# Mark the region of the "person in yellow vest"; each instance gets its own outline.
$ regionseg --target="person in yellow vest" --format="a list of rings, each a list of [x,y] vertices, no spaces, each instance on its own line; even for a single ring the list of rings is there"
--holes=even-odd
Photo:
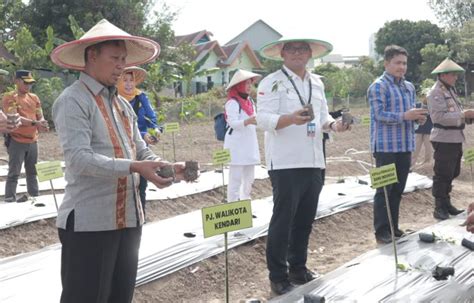
[[[460,102],[455,88],[455,84],[459,74],[464,72],[464,69],[449,58],[447,58],[431,72],[437,76],[437,81],[431,89],[427,96],[429,112],[433,123],[433,128],[430,137],[434,151],[434,171],[432,193],[435,200],[434,218],[442,220],[448,219],[450,215],[457,215],[464,211],[457,208],[451,203],[450,193],[452,189],[452,182],[460,173],[460,167],[462,155],[462,143],[466,140],[463,131],[466,119],[474,119],[474,110],[464,110]]]
[[[16,90],[13,92],[4,96],[2,100],[3,111],[14,118],[17,113],[20,116],[21,126],[9,134],[5,141],[9,157],[9,169],[5,187],[5,202],[24,202],[28,200],[28,196],[24,195],[18,198],[16,196],[17,185],[23,163],[25,164],[25,169],[28,194],[34,197],[39,195],[37,175],[35,166],[38,158],[38,139],[39,131],[49,131],[48,122],[44,119],[41,107],[41,102],[37,95],[30,92],[32,86],[35,81],[30,71],[26,70],[18,70],[15,74],[15,82]]]

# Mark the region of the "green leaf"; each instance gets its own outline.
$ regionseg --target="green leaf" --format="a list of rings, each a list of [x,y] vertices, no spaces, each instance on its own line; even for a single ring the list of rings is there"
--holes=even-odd
[[[402,263],[397,263],[397,269],[401,270],[402,271],[408,271],[408,266]]]
[[[278,81],[274,81],[272,84],[272,88],[271,90],[272,92],[276,92],[278,89]]]

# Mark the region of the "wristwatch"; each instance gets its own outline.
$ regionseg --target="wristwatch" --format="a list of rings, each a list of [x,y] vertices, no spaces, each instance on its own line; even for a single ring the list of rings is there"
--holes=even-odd
[[[31,122],[31,126],[35,126],[37,123],[37,121],[36,120],[32,120]]]

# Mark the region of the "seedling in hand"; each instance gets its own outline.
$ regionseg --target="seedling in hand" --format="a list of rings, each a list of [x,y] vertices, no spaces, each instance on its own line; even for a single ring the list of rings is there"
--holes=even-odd
[[[310,117],[310,121],[313,121],[315,117],[313,109],[313,106],[311,104],[307,104],[302,107],[306,110],[300,114],[303,116],[308,116]]]

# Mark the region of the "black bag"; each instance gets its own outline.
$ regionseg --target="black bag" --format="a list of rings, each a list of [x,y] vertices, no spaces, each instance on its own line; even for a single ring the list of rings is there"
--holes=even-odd
[[[216,139],[220,141],[224,141],[226,133],[229,128],[229,127],[225,119],[225,116],[223,112],[214,116],[214,127]],[[233,99],[238,103],[239,107],[239,115],[241,111],[241,107],[240,104],[237,100]],[[229,135],[231,135],[233,131],[232,127],[229,131]]]

